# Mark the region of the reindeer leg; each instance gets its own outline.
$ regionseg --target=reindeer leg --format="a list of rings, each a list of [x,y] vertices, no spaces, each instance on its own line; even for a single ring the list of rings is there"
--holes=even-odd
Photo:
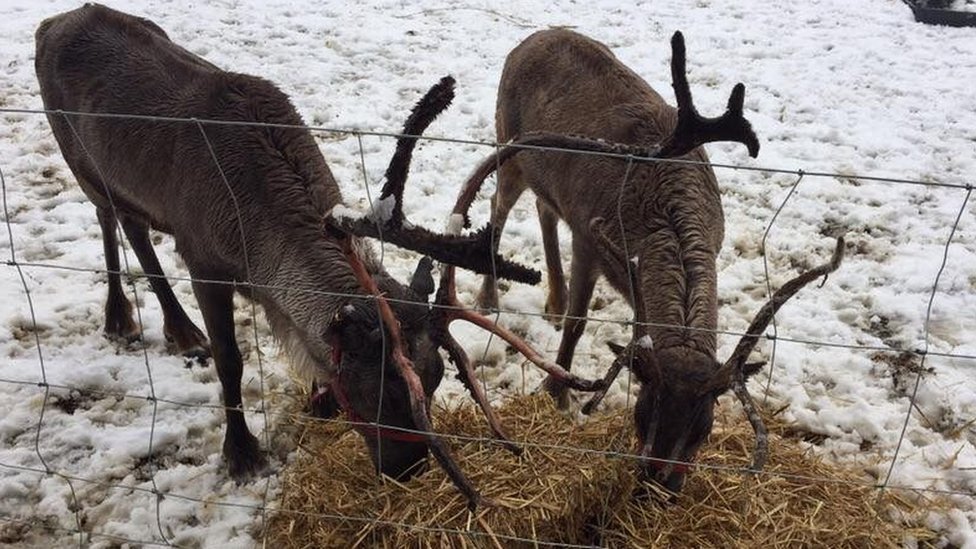
[[[243,365],[236,339],[233,315],[233,287],[229,285],[193,282],[193,288],[198,301],[211,342],[213,357],[222,388],[227,423],[223,449],[223,454],[228,463],[229,475],[240,483],[257,474],[266,467],[266,461],[261,453],[258,441],[248,429],[242,409],[241,384]],[[194,278],[203,278],[191,269]]]
[[[133,306],[126,296],[122,288],[120,270],[119,244],[116,231],[116,217],[110,209],[98,207],[96,213],[101,228],[108,280],[108,294],[105,307],[105,333],[111,338],[120,338],[129,342],[138,340],[141,334],[139,328],[134,321],[132,314]]]
[[[209,356],[210,352],[205,335],[189,318],[177,299],[165,277],[149,238],[149,228],[146,223],[122,216],[121,221],[122,227],[144,271],[149,277],[149,282],[160,304],[164,318],[164,330],[167,340],[173,341],[177,349],[182,355],[202,360]]]
[[[545,306],[545,312],[550,322],[559,323],[566,311],[566,297],[567,291],[565,277],[560,256],[558,236],[558,216],[556,212],[545,204],[541,199],[536,199],[536,205],[540,222],[546,262],[548,286],[548,296]]]
[[[497,253],[498,245],[510,212],[520,196],[527,188],[519,169],[513,162],[502,164],[498,174],[497,190],[491,199],[491,207],[490,224],[494,231],[492,243],[492,252]],[[477,297],[478,307],[485,309],[498,309],[498,296],[497,281],[493,274],[486,274],[483,278],[482,288]]]
[[[568,373],[572,363],[575,349],[587,323],[586,314],[595,287],[597,276],[595,259],[593,255],[594,246],[586,244],[579,235],[574,235],[570,282],[570,299],[569,308],[564,319],[564,327],[556,362],[564,367]],[[556,400],[559,409],[567,409],[569,404],[567,388],[558,377],[550,375],[544,383],[545,390]]]

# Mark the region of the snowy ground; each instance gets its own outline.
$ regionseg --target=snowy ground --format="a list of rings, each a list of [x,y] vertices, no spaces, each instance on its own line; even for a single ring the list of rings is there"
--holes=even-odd
[[[356,2],[191,2],[154,0],[111,5],[155,20],[179,43],[222,67],[268,77],[289,94],[308,124],[395,133],[418,96],[445,73],[458,78],[457,100],[427,134],[492,141],[495,89],[506,53],[533,30],[559,25],[571,26],[609,45],[620,58],[670,98],[668,38],[675,29],[685,31],[691,86],[704,113],[718,113],[735,81],[747,84],[746,111],[763,143],[759,160],[748,159],[742,146],[709,145],[714,162],[817,171],[854,173],[970,185],[976,173],[975,30],[924,27],[899,0],[780,2],[697,0],[632,6],[614,2],[431,3],[425,8],[388,0]],[[0,267],[0,433],[0,541],[42,546],[71,544],[70,533],[56,530],[55,537],[11,519],[71,530],[82,520],[86,531],[162,543],[160,531],[178,545],[249,546],[261,514],[249,508],[275,492],[276,477],[237,488],[222,472],[219,454],[224,422],[213,368],[189,367],[165,350],[158,305],[141,280],[137,285],[148,348],[123,348],[100,336],[105,285],[100,237],[93,209],[70,176],[43,116],[0,114],[0,165],[6,180],[9,220],[18,260],[82,269],[23,268],[38,320],[35,332],[17,269]],[[828,255],[833,234],[846,231],[852,254],[822,289],[804,291],[778,315],[779,337],[898,349],[924,348],[926,310],[950,231],[967,195],[966,190],[806,176],[769,233],[767,256],[773,287]],[[862,464],[869,475],[884,479],[905,419],[919,359],[887,352],[778,342],[768,403],[818,440],[819,451],[840,461]],[[976,359],[929,356],[890,485],[971,493],[976,489]],[[720,328],[742,332],[766,295],[759,240],[796,179],[795,175],[720,169],[727,237],[719,260]],[[967,202],[931,307],[929,351],[976,356],[976,200]],[[0,4],[0,108],[40,108],[33,68],[33,31],[43,18],[77,6],[79,2],[6,0]],[[465,144],[423,143],[418,150],[406,202],[412,221],[440,228],[461,180],[490,149]],[[257,407],[262,382],[273,414],[295,390],[260,318],[256,350],[247,307],[238,307],[239,337],[246,357],[246,404]],[[321,148],[341,183],[349,206],[367,208],[355,137],[321,134]],[[525,197],[510,218],[503,251],[542,268],[542,248],[531,197]],[[487,354],[485,373],[496,397],[536,386],[539,374],[505,358],[504,348],[494,343]],[[598,376],[609,363],[605,339],[625,340],[624,326],[591,321],[573,366],[583,375]],[[957,510],[931,519],[953,544],[976,547],[973,496],[955,496]],[[560,334],[540,317],[505,314],[501,319],[554,357]],[[512,285],[503,295],[502,308],[537,313],[543,308],[544,288]],[[369,181],[379,182],[393,140],[366,136],[363,140]],[[627,321],[632,315],[615,293],[599,285],[593,316]],[[157,249],[167,274],[185,276],[169,237],[159,237]],[[402,279],[413,266],[413,255],[387,247],[386,264]],[[199,323],[189,283],[175,282],[177,295]],[[606,401],[611,406],[627,405],[626,380],[621,379]],[[459,399],[463,389],[448,375],[437,397]],[[460,299],[472,304],[477,278],[463,275]],[[101,484],[46,476],[20,468],[46,468]],[[483,352],[485,337],[464,329],[470,351]],[[155,472],[147,464],[150,436],[161,466]],[[477,221],[488,217],[487,195],[475,205]],[[148,401],[150,375],[155,396],[197,406]],[[720,358],[730,352],[735,338],[721,337]],[[75,390],[38,388],[41,379]],[[248,419],[256,433],[264,423],[257,413]],[[156,504],[152,482],[169,495]],[[10,257],[10,243],[3,235],[0,256]],[[766,371],[751,386],[755,394],[764,387]],[[563,258],[570,253],[564,229]],[[34,339],[43,347],[42,368]]]

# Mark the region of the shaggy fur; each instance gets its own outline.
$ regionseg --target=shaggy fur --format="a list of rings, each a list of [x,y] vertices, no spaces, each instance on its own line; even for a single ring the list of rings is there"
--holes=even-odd
[[[240,408],[241,357],[234,336],[232,287],[262,305],[273,331],[295,364],[321,384],[330,383],[340,365],[332,363],[331,343],[350,338],[350,334],[377,328],[376,316],[359,315],[368,327],[346,322],[341,328],[333,324],[350,297],[363,293],[338,242],[326,236],[323,219],[343,198],[318,146],[285,94],[265,79],[224,71],[170,41],[153,22],[92,4],[44,21],[36,32],[36,68],[46,109],[300,126],[291,128],[49,114],[50,123],[67,163],[86,194],[95,204],[103,230],[110,283],[105,328],[112,335],[130,336],[134,328],[130,305],[120,286],[115,221],[120,221],[147,274],[163,275],[148,239],[148,228],[171,233],[193,279],[221,383],[228,420],[224,451],[232,475],[241,480],[263,468],[259,447],[247,428]],[[343,352],[343,368],[355,372],[345,389],[359,416],[375,418],[379,408],[383,364],[391,363],[377,350]],[[182,351],[209,352],[204,336],[187,317],[163,277],[150,279],[161,302],[168,331],[177,335],[177,347]],[[407,343],[429,396],[441,378],[442,362],[423,330],[413,330],[404,318]],[[383,272],[370,248],[360,241],[353,244],[368,271],[376,276],[380,291],[426,304],[426,295],[416,295]],[[404,385],[388,384],[385,393],[395,393],[395,402],[384,403],[382,419],[413,428]],[[392,442],[378,466],[395,477],[416,463],[416,455],[427,453],[411,447],[409,463],[397,463]],[[353,310],[372,311],[376,304],[369,300],[352,299]],[[234,286],[200,283],[200,279],[234,283]]]
[[[652,364],[634,363],[644,388],[634,413],[643,440],[655,399],[660,403],[661,416],[653,456],[668,458],[683,433],[694,431],[677,458],[690,459],[711,428],[711,399],[703,405],[695,390],[719,367],[715,360],[717,311],[716,260],[724,235],[723,215],[717,181],[709,166],[662,162],[632,163],[620,159],[580,154],[525,150],[500,167],[498,189],[493,199],[492,224],[501,230],[508,212],[524,189],[531,188],[536,195],[540,213],[550,289],[547,312],[568,314],[556,362],[568,370],[586,322],[571,317],[585,317],[596,280],[601,273],[626,298],[631,301],[630,280],[625,268],[603,260],[599,237],[592,232],[590,222],[595,218],[606,218],[609,236],[627,256],[638,258],[639,280],[644,296],[643,310],[654,345]],[[501,77],[496,114],[497,139],[501,143],[533,131],[573,135],[650,148],[664,140],[676,126],[677,114],[642,78],[618,61],[604,45],[570,30],[554,29],[532,34],[509,54]],[[556,217],[568,223],[573,235],[571,275],[567,307],[556,233]],[[484,307],[496,305],[494,280],[487,276],[479,299]],[[680,158],[703,162],[709,160],[704,150],[699,148]],[[566,388],[549,383],[550,392],[566,405]],[[677,473],[668,485],[681,486]]]

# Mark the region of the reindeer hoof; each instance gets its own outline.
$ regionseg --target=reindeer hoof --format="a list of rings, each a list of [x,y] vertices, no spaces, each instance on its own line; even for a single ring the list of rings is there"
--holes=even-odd
[[[261,451],[257,440],[251,433],[245,433],[241,440],[232,441],[230,437],[224,439],[223,454],[227,462],[229,476],[239,484],[245,483],[253,478],[261,475],[268,467],[267,461]]]
[[[565,289],[561,294],[550,292],[545,305],[544,313],[544,317],[550,324],[554,325],[557,329],[562,327],[563,318],[566,311]]]
[[[207,338],[193,323],[187,320],[186,323],[182,324],[178,327],[174,328],[168,325],[164,326],[164,334],[166,341],[174,347],[176,352],[189,359],[195,359],[198,363],[203,364],[211,356],[211,352]]]
[[[497,508],[501,506],[491,498],[487,498],[478,494],[475,498],[469,499],[468,506],[468,510],[473,513],[480,507],[483,509]]]
[[[128,344],[135,343],[141,339],[141,330],[129,316],[125,316],[112,319],[107,317],[104,332],[105,336],[112,341],[117,341]]]
[[[132,304],[124,297],[114,297],[110,294],[105,307],[105,320],[104,333],[110,340],[119,341],[126,343],[133,343],[137,341],[141,338],[141,330],[134,320],[132,312],[133,310]]]
[[[191,368],[195,365],[206,366],[208,360],[211,356],[209,348],[195,348],[181,353],[181,355],[184,359],[184,364],[186,368]]]
[[[546,378],[543,384],[543,388],[555,401],[558,409],[565,410],[569,408],[569,399],[568,388],[561,382],[551,376]]]
[[[584,405],[581,409],[581,413],[585,415],[591,415],[596,408],[597,402],[595,399],[589,399]]]

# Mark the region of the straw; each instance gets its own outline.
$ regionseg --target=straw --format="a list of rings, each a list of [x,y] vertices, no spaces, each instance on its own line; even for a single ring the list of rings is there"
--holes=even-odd
[[[636,488],[653,489],[636,481],[636,461],[603,454],[527,446],[520,458],[487,441],[451,442],[457,460],[476,487],[498,505],[468,513],[465,500],[435,463],[421,475],[402,484],[375,474],[361,437],[342,424],[295,417],[288,426],[299,441],[299,454],[283,474],[282,497],[264,532],[268,547],[508,547],[554,544],[576,544],[621,547],[900,547],[906,542],[937,539],[937,534],[920,526],[929,510],[944,503],[933,499],[910,499],[889,491],[880,493],[866,485],[866,473],[823,461],[804,443],[782,437],[791,427],[770,417],[771,453],[765,475],[749,476],[738,471],[748,466],[754,434],[740,414],[719,410],[711,438],[700,453],[700,463],[737,469],[699,468],[690,473],[684,489],[674,505],[662,504],[660,498],[633,499]],[[520,396],[505,403],[497,412],[516,441],[632,454],[635,444],[630,413],[611,411],[580,424],[555,408],[547,396]],[[485,421],[471,405],[434,408],[435,428],[440,433],[489,438]],[[831,481],[799,480],[794,475]]]

